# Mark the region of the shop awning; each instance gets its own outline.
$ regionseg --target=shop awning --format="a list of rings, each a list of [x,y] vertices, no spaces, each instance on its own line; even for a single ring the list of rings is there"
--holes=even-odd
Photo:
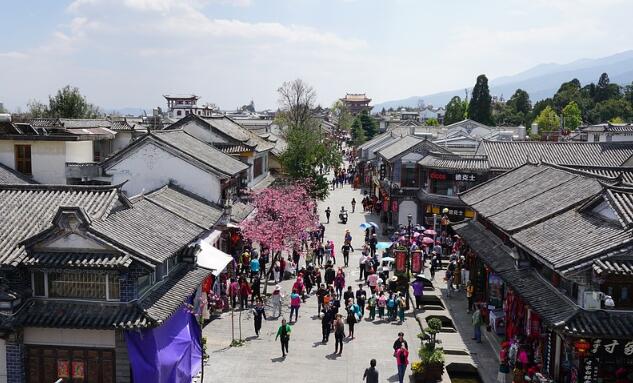
[[[197,265],[199,266],[213,271],[212,273],[216,276],[220,274],[233,259],[231,256],[218,249],[204,241],[199,241],[200,251],[197,256]]]

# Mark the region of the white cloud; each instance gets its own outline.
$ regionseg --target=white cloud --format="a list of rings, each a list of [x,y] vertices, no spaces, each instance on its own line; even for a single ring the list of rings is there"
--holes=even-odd
[[[2,58],[15,59],[25,59],[29,57],[29,55],[25,53],[21,52],[14,51],[10,51],[8,52],[0,52],[0,57]]]

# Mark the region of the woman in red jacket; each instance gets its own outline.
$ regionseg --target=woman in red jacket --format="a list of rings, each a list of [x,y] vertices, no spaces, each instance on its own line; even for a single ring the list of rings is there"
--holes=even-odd
[[[395,355],[397,363],[399,383],[403,383],[406,370],[407,366],[410,362],[408,360],[409,352],[406,347],[404,342],[402,342],[400,348],[395,351]]]

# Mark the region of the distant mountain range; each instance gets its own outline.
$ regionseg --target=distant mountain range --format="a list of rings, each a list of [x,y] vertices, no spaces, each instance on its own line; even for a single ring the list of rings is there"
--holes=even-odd
[[[497,78],[489,81],[491,96],[502,96],[507,100],[519,88],[528,92],[533,103],[537,101],[554,95],[562,83],[577,78],[583,85],[590,82],[597,83],[599,76],[604,72],[608,73],[611,82],[625,85],[633,82],[633,49],[613,55],[595,59],[582,59],[566,64],[560,64],[552,63],[539,65],[515,75]],[[469,89],[469,96],[476,78],[474,75],[472,85],[459,89],[421,96],[414,96],[399,100],[388,101],[374,105],[373,112],[378,114],[384,106],[385,109],[400,107],[417,107],[421,99],[426,105],[443,106],[447,104],[454,95],[464,98],[464,89]]]

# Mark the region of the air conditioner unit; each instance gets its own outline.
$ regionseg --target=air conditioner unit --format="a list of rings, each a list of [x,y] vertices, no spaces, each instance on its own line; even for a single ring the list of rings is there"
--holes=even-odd
[[[604,293],[597,291],[584,291],[583,308],[587,310],[597,310],[601,309],[601,302],[604,296]]]

